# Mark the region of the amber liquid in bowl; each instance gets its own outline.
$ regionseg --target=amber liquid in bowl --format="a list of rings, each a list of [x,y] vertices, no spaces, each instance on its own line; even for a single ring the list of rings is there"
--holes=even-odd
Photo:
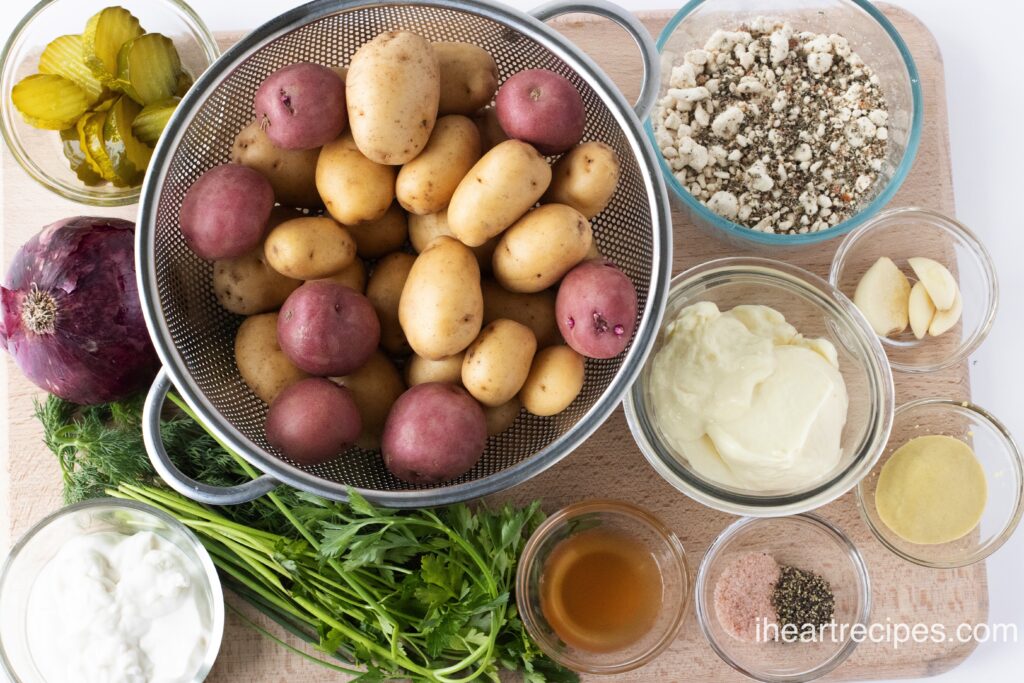
[[[643,638],[655,624],[663,597],[663,585],[661,571],[654,556],[644,544],[621,532],[605,529],[590,529],[575,534],[559,543],[546,561],[540,583],[541,608],[545,618],[552,629],[567,645],[593,652],[610,652],[626,648]]]

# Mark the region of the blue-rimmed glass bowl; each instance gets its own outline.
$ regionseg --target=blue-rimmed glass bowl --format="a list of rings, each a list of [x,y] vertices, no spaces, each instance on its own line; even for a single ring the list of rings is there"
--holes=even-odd
[[[805,234],[777,234],[756,231],[715,214],[686,190],[676,178],[663,157],[659,156],[666,184],[682,205],[684,212],[698,226],[742,246],[787,247],[810,245],[843,235],[871,218],[891,200],[910,170],[918,148],[923,122],[923,100],[917,68],[906,44],[889,20],[872,4],[864,0],[691,0],[678,11],[662,32],[657,43],[661,61],[661,85],[658,100],[666,94],[673,65],[679,64],[687,51],[702,46],[716,29],[733,30],[744,22],[762,16],[788,20],[795,29],[841,34],[849,40],[851,46],[879,78],[889,111],[887,156],[874,187],[867,191],[860,210],[850,218],[829,229]],[[644,126],[656,149],[652,124],[649,119]]]

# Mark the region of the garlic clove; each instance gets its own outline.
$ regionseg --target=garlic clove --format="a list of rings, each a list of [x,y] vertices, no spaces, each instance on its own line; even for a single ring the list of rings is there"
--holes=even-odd
[[[951,307],[945,310],[937,310],[929,326],[928,333],[932,336],[938,336],[946,332],[956,325],[960,318],[962,313],[962,298],[958,289]]]
[[[882,336],[900,333],[907,328],[909,317],[909,301],[911,290],[910,282],[889,257],[881,257],[865,272],[857,286],[854,296],[854,303],[864,315],[875,332]]]
[[[909,320],[910,326],[916,339],[920,340],[925,337],[936,313],[936,307],[923,283],[919,281],[913,285],[909,298]]]
[[[952,308],[958,291],[958,287],[955,279],[948,269],[940,263],[930,258],[914,257],[907,260],[909,264],[920,281],[925,287],[935,306],[940,312]]]

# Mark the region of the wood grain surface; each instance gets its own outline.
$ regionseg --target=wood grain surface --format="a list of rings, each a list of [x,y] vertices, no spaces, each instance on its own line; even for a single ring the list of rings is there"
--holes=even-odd
[[[732,518],[695,504],[662,481],[643,459],[631,438],[620,408],[586,444],[556,467],[501,497],[514,500],[543,499],[548,510],[588,497],[615,497],[633,501],[663,518],[683,540],[693,572],[708,545]],[[874,593],[872,616],[873,622],[939,623],[951,630],[958,624],[985,622],[988,609],[985,565],[950,571],[927,570],[898,560],[877,543],[859,517],[851,493],[821,510],[821,514],[840,526],[862,550],[870,569]],[[58,469],[40,439],[40,430],[32,416],[32,398],[42,395],[22,377],[6,354],[1,377],[5,387],[0,406],[6,418],[0,424],[0,547],[5,547],[24,530],[60,504]],[[950,214],[954,212],[942,59],[931,33],[907,12],[887,6],[883,9],[905,38],[921,72],[925,103],[925,127],[915,167],[891,206],[923,205]],[[5,148],[0,175],[2,189],[3,263],[8,264],[16,248],[43,225],[65,216],[86,213],[134,217],[135,207],[106,210],[81,206],[57,198],[28,179]],[[224,644],[210,682],[245,681],[304,683],[337,679],[334,675],[281,650],[229,616]],[[867,642],[829,678],[839,680],[926,676],[941,673],[959,664],[973,649],[973,644],[906,644],[899,649]],[[691,610],[675,644],[655,662],[635,672],[605,680],[614,681],[701,681],[742,679],[717,658],[702,638]],[[572,16],[555,21],[557,28],[593,57],[631,99],[639,90],[639,58],[627,34],[607,22]],[[925,396],[969,398],[967,364],[922,377],[897,375],[897,402]],[[675,273],[710,258],[739,253],[734,246],[716,241],[697,231],[674,207]],[[825,277],[836,245],[834,241],[809,249],[782,256]],[[655,37],[671,15],[659,12],[640,15]],[[221,36],[224,45],[238,36]]]

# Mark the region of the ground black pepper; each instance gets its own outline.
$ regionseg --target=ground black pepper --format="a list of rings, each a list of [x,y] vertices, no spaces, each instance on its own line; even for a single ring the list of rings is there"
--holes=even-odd
[[[819,628],[831,622],[834,614],[835,598],[828,581],[815,573],[790,566],[783,566],[772,597],[772,604],[777,613],[779,623],[783,627],[792,625],[803,631],[808,625]]]

